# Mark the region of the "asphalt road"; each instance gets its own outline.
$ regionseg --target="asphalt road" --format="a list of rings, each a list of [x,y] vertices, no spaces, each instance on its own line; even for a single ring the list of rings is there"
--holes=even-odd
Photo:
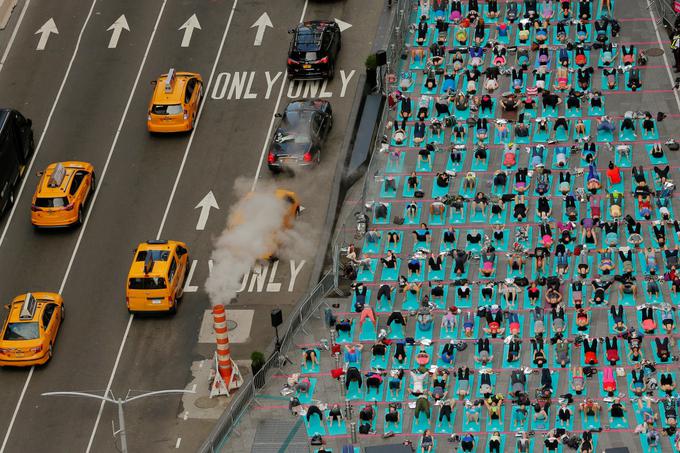
[[[19,27],[0,75],[1,105],[16,108],[32,119],[39,149],[14,212],[3,219],[0,247],[0,300],[8,301],[19,293],[42,290],[63,292],[67,314],[51,364],[37,369],[0,369],[0,451],[15,452],[117,451],[110,429],[117,412],[92,400],[41,397],[44,391],[111,391],[122,397],[130,390],[184,389],[191,378],[190,363],[212,355],[212,345],[197,345],[198,330],[209,301],[202,287],[209,271],[208,261],[215,237],[223,230],[229,208],[238,198],[235,182],[249,190],[254,182],[295,189],[303,202],[306,246],[280,262],[274,280],[281,283],[279,291],[260,290],[256,282],[240,293],[233,306],[256,311],[249,342],[232,347],[237,360],[270,343],[269,312],[272,306],[291,307],[307,289],[321,226],[325,218],[330,186],[358,78],[380,10],[366,11],[361,0],[311,3],[301,0],[271,2],[240,0],[144,1],[116,0],[41,2],[33,0],[17,25],[24,2],[20,2],[7,29],[0,33],[0,42],[6,47],[14,27]],[[187,293],[176,318],[132,318],[124,307],[124,287],[132,251],[138,242],[157,237],[186,240],[196,263],[191,283],[195,290]],[[333,102],[335,125],[320,167],[295,178],[272,178],[262,166],[261,154],[274,112],[282,110],[289,99],[315,92]],[[71,159],[91,161],[98,172],[98,191],[85,225],[81,229],[37,232],[30,226],[30,200],[38,178],[35,173],[51,162]],[[343,48],[335,80],[325,86],[288,84],[284,75],[290,28],[302,18],[338,18],[352,25],[343,35]],[[186,411],[178,396],[137,401],[125,410],[130,451],[195,450],[213,422],[179,416]],[[144,125],[150,90],[149,81],[171,68],[201,72],[206,83],[204,107],[196,133],[167,137],[149,136]],[[199,211],[194,206],[211,190],[221,209],[212,211],[204,231],[196,230]],[[266,29],[262,46],[254,47],[253,23],[266,11],[275,27]],[[188,47],[181,47],[183,31],[177,29],[195,12],[202,28],[194,31]],[[49,36],[44,50],[36,50],[39,28],[52,17],[59,32]],[[131,30],[123,30],[115,48],[109,48],[112,32],[107,30],[123,13]],[[250,81],[239,86],[234,77]]]

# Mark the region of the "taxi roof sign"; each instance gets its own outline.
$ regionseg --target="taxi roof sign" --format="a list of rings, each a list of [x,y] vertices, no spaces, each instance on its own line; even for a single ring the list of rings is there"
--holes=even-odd
[[[23,302],[19,317],[22,320],[29,320],[33,319],[36,310],[37,302],[35,298],[31,293],[27,293],[27,294]]]
[[[175,80],[175,74],[176,76],[175,70],[176,69],[172,68],[168,71],[168,73],[165,80],[165,93],[172,93]]]
[[[151,253],[147,253],[146,256],[144,267],[144,272],[145,274],[149,274],[153,269],[154,263],[153,254]]]
[[[64,179],[66,173],[66,169],[61,163],[57,163],[54,168],[53,172],[51,174],[48,182],[48,186],[53,188],[56,187],[60,187]]]

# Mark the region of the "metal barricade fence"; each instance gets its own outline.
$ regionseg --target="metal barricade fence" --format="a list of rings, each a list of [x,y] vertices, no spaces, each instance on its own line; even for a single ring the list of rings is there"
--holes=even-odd
[[[280,353],[274,348],[274,351],[265,364],[256,375],[244,382],[228,408],[217,421],[213,429],[199,450],[203,453],[210,453],[217,452],[224,439],[230,434],[240,419],[245,413],[256,396],[259,388],[264,387],[270,370],[274,368],[280,368]],[[289,321],[281,342],[281,351],[287,351],[294,345],[293,340],[301,327],[321,305],[325,297],[334,287],[334,276],[332,271],[325,274],[314,288],[293,313],[288,317]]]
[[[401,0],[396,4],[397,10],[393,18],[387,54],[387,69],[383,79],[383,94],[387,95],[398,87],[399,77],[403,65],[406,61],[413,33],[410,26],[417,20],[418,0]],[[389,114],[389,109],[386,103],[379,121],[371,156],[363,183],[361,199],[361,205],[365,213],[366,203],[370,203],[378,194],[374,191],[380,185],[374,183],[380,181],[382,170],[386,161],[386,156],[380,152],[383,138],[386,134]]]

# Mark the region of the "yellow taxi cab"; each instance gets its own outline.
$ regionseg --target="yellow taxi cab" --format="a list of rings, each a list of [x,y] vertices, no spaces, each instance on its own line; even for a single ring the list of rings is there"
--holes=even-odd
[[[178,241],[160,240],[152,240],[141,243],[135,250],[133,261],[128,276],[126,290],[126,301],[129,312],[169,312],[173,315],[177,310],[177,305],[183,294],[183,290],[188,269],[189,254],[186,244]]]
[[[283,226],[287,229],[292,228],[295,220],[301,209],[300,203],[295,192],[283,189],[277,189],[275,192],[276,197],[283,200],[287,203],[287,210],[283,220]]]
[[[42,292],[36,292],[19,295],[6,307],[9,311],[2,332],[0,343],[0,366],[29,366],[45,364],[52,356],[57,334],[64,318],[63,298],[58,293]]]
[[[153,133],[191,131],[194,127],[203,93],[203,82],[200,74],[188,72],[177,72],[171,68],[168,73],[161,76],[151,83],[156,86],[149,104],[147,123],[148,131]]]
[[[50,164],[45,171],[39,173],[40,179],[32,199],[31,214],[31,223],[37,227],[59,227],[82,224],[84,220],[84,209],[95,189],[95,175],[94,168],[89,162],[67,161]]]
[[[283,189],[277,189],[273,192],[275,196],[286,203],[286,208],[282,222],[282,228],[287,229],[293,228],[295,219],[302,209],[299,201],[295,192]],[[267,261],[275,260],[277,250],[280,245],[280,240],[275,232],[271,239],[267,245],[271,250],[259,257],[260,260]],[[230,219],[230,227],[236,226],[242,223],[243,221],[240,213],[236,212]],[[246,194],[246,199],[253,196],[253,192]]]

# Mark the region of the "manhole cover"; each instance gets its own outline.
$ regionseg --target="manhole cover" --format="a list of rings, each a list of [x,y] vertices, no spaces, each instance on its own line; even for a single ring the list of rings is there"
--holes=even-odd
[[[660,48],[650,48],[646,50],[645,49],[645,54],[649,56],[658,57],[664,54],[664,50]]]
[[[238,327],[238,323],[232,320],[227,320],[227,327],[228,331],[232,331],[236,329]]]
[[[194,405],[196,407],[202,409],[207,409],[216,407],[219,401],[215,398],[212,399],[204,396],[205,397],[200,397],[195,400]]]

